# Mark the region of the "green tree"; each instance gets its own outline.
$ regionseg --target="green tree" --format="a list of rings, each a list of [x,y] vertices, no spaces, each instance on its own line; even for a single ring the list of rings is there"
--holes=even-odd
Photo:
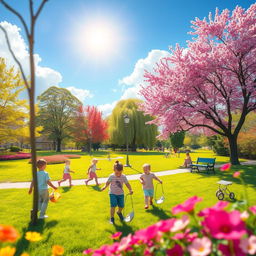
[[[56,143],[56,151],[59,152],[61,151],[61,144],[64,139],[70,137],[72,132],[73,122],[74,117],[78,107],[82,105],[82,103],[66,89],[52,86],[39,96],[38,97],[39,103],[39,107],[38,124],[43,126],[42,133],[46,135]]]
[[[121,146],[126,145],[126,140],[131,147],[133,151],[139,146],[150,148],[154,146],[156,140],[157,130],[157,126],[152,124],[145,124],[153,119],[150,115],[145,115],[140,111],[138,109],[138,104],[142,103],[142,101],[137,99],[128,99],[119,101],[113,111],[109,119],[109,128],[110,144],[113,144]],[[129,116],[130,120],[129,124],[125,125],[124,120],[125,115]]]
[[[19,135],[25,124],[25,121],[28,117],[28,106],[26,100],[22,100],[18,98],[21,91],[25,89],[24,83],[20,75],[20,73],[15,71],[13,67],[11,68],[7,68],[4,58],[0,58],[0,78],[1,82],[0,105],[0,142],[4,143],[5,142],[16,141],[18,135]]]
[[[183,131],[179,131],[181,132],[177,132],[170,135],[170,141],[173,148],[175,152],[176,153],[180,147],[181,148],[184,144],[185,132]]]

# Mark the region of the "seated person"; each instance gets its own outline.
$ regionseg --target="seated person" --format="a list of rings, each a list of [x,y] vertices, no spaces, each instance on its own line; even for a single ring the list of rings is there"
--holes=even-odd
[[[186,158],[185,158],[183,166],[184,168],[188,168],[192,163],[192,160],[189,153],[187,151],[186,156]]]

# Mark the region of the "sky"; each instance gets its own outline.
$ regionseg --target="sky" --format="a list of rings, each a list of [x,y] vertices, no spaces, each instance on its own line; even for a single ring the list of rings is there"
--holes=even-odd
[[[40,94],[51,86],[58,86],[68,89],[86,105],[95,105],[103,112],[104,116],[110,114],[116,103],[121,99],[134,98],[141,98],[139,91],[144,82],[143,77],[145,70],[152,71],[156,63],[162,58],[170,54],[169,48],[178,44],[186,48],[186,41],[192,39],[188,32],[192,30],[190,21],[197,17],[201,19],[208,16],[209,12],[215,13],[216,6],[221,10],[226,9],[233,10],[237,4],[246,9],[256,1],[244,0],[182,0],[178,1],[170,0],[48,0],[36,24],[35,48],[36,72],[36,95]],[[8,32],[14,52],[23,65],[27,75],[28,73],[28,48],[23,26],[17,18],[0,4],[0,23]],[[26,21],[29,21],[28,0],[5,0],[24,16]],[[6,59],[8,65],[16,65],[10,55],[2,32],[0,30],[0,56]],[[42,0],[35,0],[35,10]]]

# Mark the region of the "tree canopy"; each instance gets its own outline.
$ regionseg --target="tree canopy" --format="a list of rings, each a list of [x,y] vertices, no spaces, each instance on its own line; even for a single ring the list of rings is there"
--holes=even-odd
[[[194,31],[190,33],[195,36],[188,44],[187,49],[182,49],[178,44],[176,49],[172,49],[172,55],[160,61],[153,72],[146,72],[145,76],[149,85],[142,89],[141,92],[145,99],[143,110],[147,113],[157,117],[154,122],[163,126],[163,134],[167,135],[171,132],[182,130],[199,130],[219,134],[228,138],[232,164],[238,164],[237,143],[237,138],[247,114],[256,110],[256,31],[255,27],[256,21],[256,4],[253,4],[247,11],[237,6],[231,15],[227,9],[221,13],[217,10],[214,18],[209,14],[209,20],[205,19],[201,20],[197,18],[192,23]],[[239,120],[234,123],[232,118],[235,113],[240,113]]]
[[[125,100],[122,100],[118,102],[111,115],[109,119],[109,127],[110,143],[118,145],[126,145],[126,139],[129,145],[134,149],[138,146],[140,146],[152,148],[156,140],[157,133],[157,129],[156,125],[150,124],[145,124],[153,119],[150,115],[144,115],[143,112],[138,110],[138,104],[142,104],[142,101],[135,99],[129,99]],[[124,120],[124,115],[128,115],[130,119],[129,124],[125,125]]]
[[[73,95],[67,89],[58,87],[52,86],[43,93],[38,97],[39,103],[39,109],[38,122],[43,128],[42,133],[46,135],[51,139],[56,142],[57,147],[56,151],[61,151],[61,144],[62,140],[70,136],[73,128],[73,119],[78,108],[82,103]]]

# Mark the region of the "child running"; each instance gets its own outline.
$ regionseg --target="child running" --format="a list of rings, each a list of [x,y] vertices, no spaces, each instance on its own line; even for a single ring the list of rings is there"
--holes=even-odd
[[[134,194],[133,193],[132,189],[125,175],[122,174],[123,169],[123,165],[117,161],[116,161],[114,165],[114,174],[110,175],[105,185],[101,190],[101,191],[105,190],[110,184],[109,197],[110,195],[110,207],[111,205],[110,214],[111,218],[110,219],[110,223],[113,224],[115,223],[114,219],[115,209],[118,205],[118,209],[117,214],[122,222],[124,219],[123,214],[122,216],[122,211],[124,207],[124,193],[123,186],[124,182],[125,184],[129,190],[130,194]]]
[[[47,163],[44,159],[41,159],[37,161],[37,167],[39,170],[37,173],[37,181],[38,187],[39,201],[38,209],[40,212],[39,219],[43,219],[48,217],[45,213],[48,205],[49,199],[48,185],[54,189],[56,190],[57,188],[51,183],[50,178],[48,174],[45,170]],[[34,185],[34,181],[32,181],[30,187],[29,192],[27,193],[31,194],[33,190]]]
[[[149,208],[149,204],[152,205],[153,203],[153,197],[154,193],[153,180],[154,179],[161,183],[162,185],[162,181],[152,173],[150,172],[151,168],[150,164],[144,164],[143,167],[144,174],[141,175],[140,178],[143,188],[145,199],[145,209],[147,209]]]
[[[93,158],[91,164],[88,169],[87,173],[89,177],[85,182],[86,185],[88,185],[88,182],[94,179],[95,179],[96,185],[99,186],[98,179],[96,172],[96,170],[101,170],[101,168],[97,168],[96,165],[98,161],[96,158]]]
[[[65,167],[63,172],[63,176],[62,180],[58,181],[58,183],[59,187],[61,183],[67,180],[69,180],[69,183],[70,187],[73,186],[71,183],[72,178],[71,177],[70,173],[73,172],[71,173],[75,173],[74,171],[70,170],[70,160],[66,160],[65,163]]]

